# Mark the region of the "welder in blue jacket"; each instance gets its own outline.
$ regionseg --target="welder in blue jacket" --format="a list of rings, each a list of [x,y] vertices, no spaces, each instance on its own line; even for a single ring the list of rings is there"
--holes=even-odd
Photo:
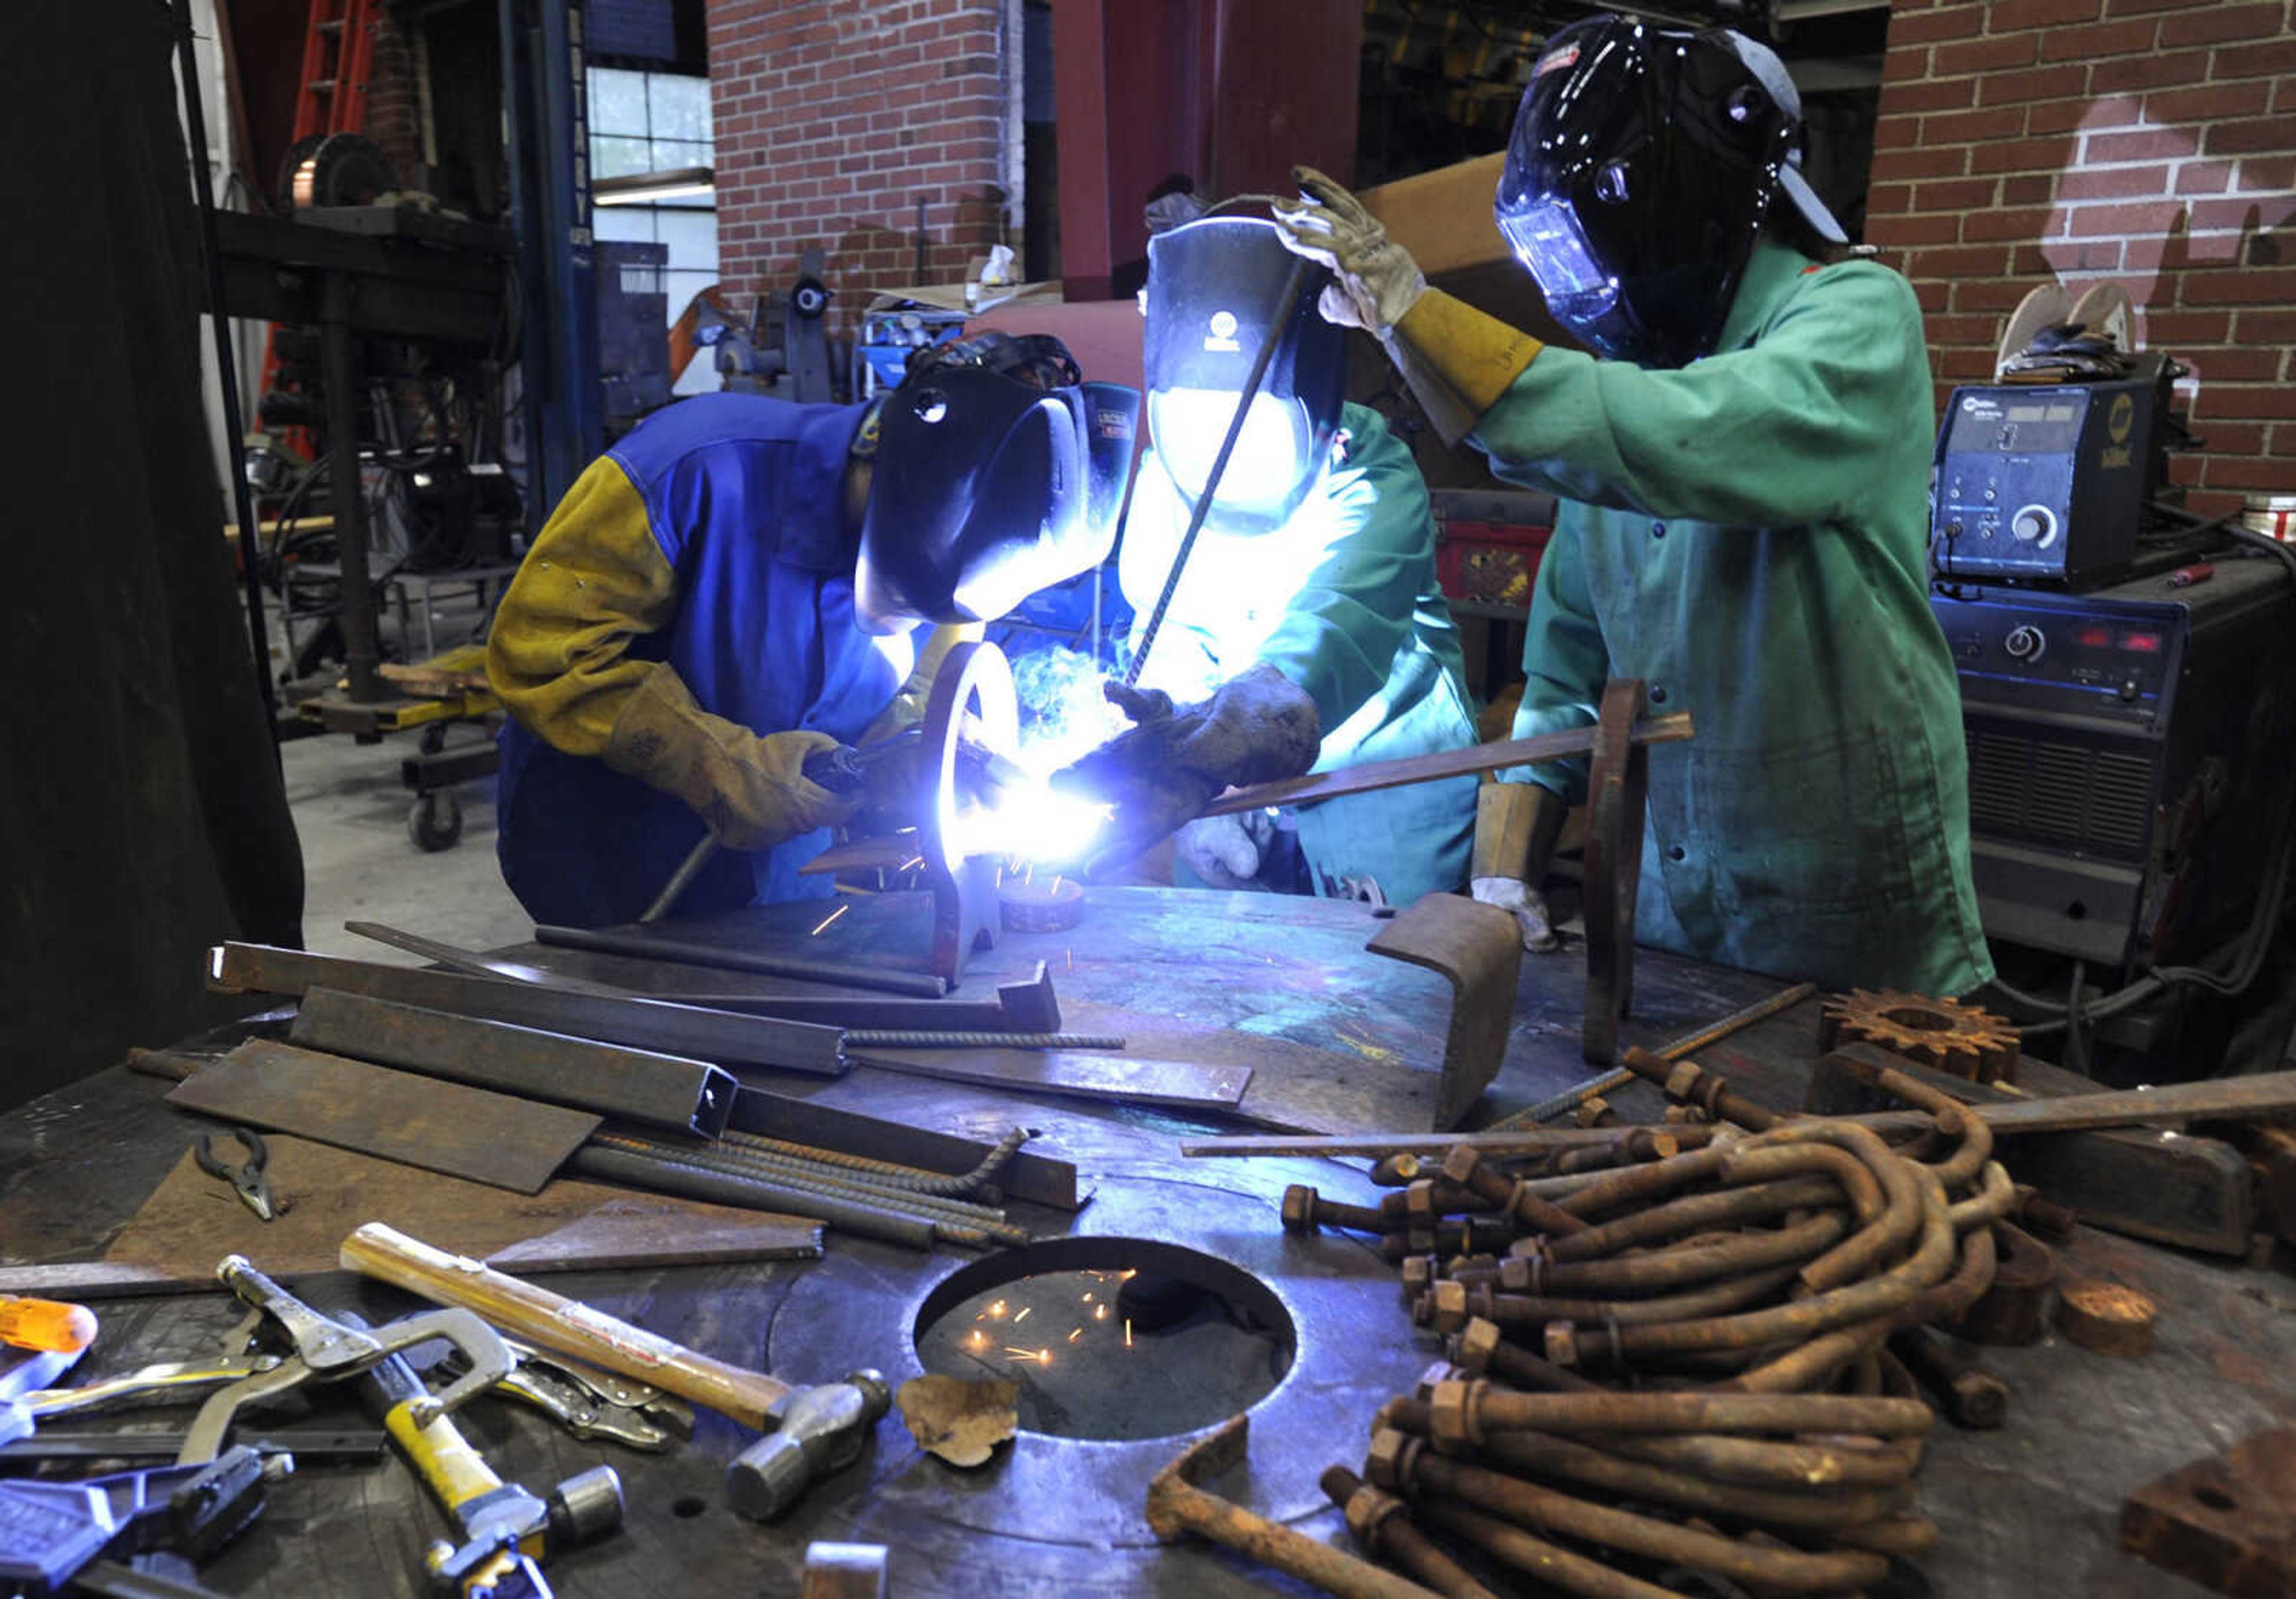
[[[1212,886],[1382,897],[1398,905],[1465,884],[1476,816],[1472,777],[1345,797],[1275,815],[1259,811],[1190,820],[1218,788],[1469,746],[1477,739],[1458,634],[1437,584],[1430,500],[1410,452],[1368,407],[1343,403],[1347,337],[1315,309],[1326,274],[1314,269],[1279,341],[1144,663],[1137,693],[1119,699],[1146,720],[1082,761],[1062,781],[1118,800],[1117,836],[1134,846],[1177,829],[1176,879]],[[1295,263],[1269,218],[1218,213],[1151,238],[1144,367],[1152,449],[1141,465],[1127,520],[1118,575],[1139,632],[1165,587],[1191,516]]]
[[[724,846],[678,903],[689,914],[830,893],[829,879],[798,875],[850,804],[803,775],[808,755],[891,733],[920,713],[934,667],[960,627],[995,619],[1035,589],[1087,570],[1108,554],[1130,459],[1139,396],[1119,386],[1084,382],[1057,340],[991,334],[935,350],[889,395],[865,406],[799,405],[730,393],[693,398],[649,418],[584,472],[552,514],[507,591],[489,635],[488,676],[512,716],[502,735],[498,849],[507,883],[537,921],[595,926],[636,919],[706,833]]]
[[[1316,173],[1299,174],[1309,204],[1281,207],[1292,247],[1338,272],[1325,312],[1375,333],[1440,430],[1476,443],[1502,478],[1555,492],[1559,515],[1533,594],[1518,735],[1589,723],[1606,677],[1643,678],[1652,705],[1692,712],[1694,739],[1652,751],[1637,937],[1702,958],[1825,983],[1965,994],[1992,975],[1970,872],[1966,760],[1953,661],[1928,601],[1925,499],[1935,416],[1920,312],[1910,287],[1886,266],[1847,257],[1844,233],[1801,175],[1800,96],[1775,52],[1726,29],[1691,32],[1613,14],[1571,24],[1547,41],[1519,111],[1495,206],[1497,227],[1542,288],[1550,314],[1589,348],[1550,347],[1428,286],[1411,258],[1351,194]],[[1473,893],[1517,913],[1531,948],[1553,945],[1537,885],[1584,769],[1550,764],[1488,787]]]

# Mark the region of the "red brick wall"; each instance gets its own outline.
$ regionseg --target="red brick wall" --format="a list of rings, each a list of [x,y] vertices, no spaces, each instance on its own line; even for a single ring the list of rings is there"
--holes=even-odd
[[[2236,506],[2243,492],[2296,491],[2296,395],[2289,347],[2296,339],[2296,53],[2289,0],[1894,0],[1866,237],[1912,278],[1926,313],[1940,406],[1952,382],[1988,380],[2004,319],[2030,290],[2055,278],[2074,291],[2097,280],[2119,281],[2138,309],[2139,344],[2169,352],[2195,370],[2182,390],[2208,450],[2171,459],[2174,476],[2194,489],[2189,505],[2210,516]]]
[[[744,314],[758,292],[788,285],[804,248],[817,245],[826,251],[833,332],[847,332],[875,289],[916,283],[919,194],[925,195],[926,281],[958,281],[969,263],[1004,238],[999,161],[1005,64],[1000,53],[1001,0],[708,0],[721,283]]]

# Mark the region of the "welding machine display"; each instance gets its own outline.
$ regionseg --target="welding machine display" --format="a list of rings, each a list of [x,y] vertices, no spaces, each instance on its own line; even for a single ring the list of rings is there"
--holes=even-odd
[[[1956,390],[1939,442],[1931,529],[1932,569],[1942,578],[1990,577],[2071,584],[2118,571],[2133,557],[2158,468],[2158,376],[2150,373],[2111,382],[2046,386],[1968,387]]]

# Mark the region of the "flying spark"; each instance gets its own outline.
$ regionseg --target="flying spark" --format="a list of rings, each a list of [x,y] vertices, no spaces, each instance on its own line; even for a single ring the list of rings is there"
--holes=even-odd
[[[836,910],[812,929],[810,936],[817,937],[828,927],[844,914],[850,907],[849,902],[840,903]]]
[[[1032,1313],[1033,1306],[1022,1308],[1013,1319],[1013,1323],[1016,1326]]]

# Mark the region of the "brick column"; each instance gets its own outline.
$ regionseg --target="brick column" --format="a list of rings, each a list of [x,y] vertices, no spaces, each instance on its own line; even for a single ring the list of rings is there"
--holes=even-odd
[[[743,315],[757,293],[787,286],[808,245],[826,251],[833,332],[848,332],[875,291],[917,282],[918,196],[923,196],[924,278],[931,283],[960,279],[969,261],[1005,239],[1001,137],[1007,74],[1019,71],[1019,45],[1001,45],[1001,0],[709,0],[721,283]]]
[[[1897,0],[1892,11],[1866,237],[1911,277],[1925,311],[1940,406],[1952,382],[1988,380],[2004,320],[2031,288],[2056,280],[2074,293],[2095,281],[2120,282],[2136,308],[2139,344],[2171,353],[2195,370],[2183,390],[2208,451],[2170,461],[2194,510],[2210,516],[2236,506],[2246,491],[2296,492],[2296,398],[2289,348],[2296,335],[2296,55],[2289,0]]]

